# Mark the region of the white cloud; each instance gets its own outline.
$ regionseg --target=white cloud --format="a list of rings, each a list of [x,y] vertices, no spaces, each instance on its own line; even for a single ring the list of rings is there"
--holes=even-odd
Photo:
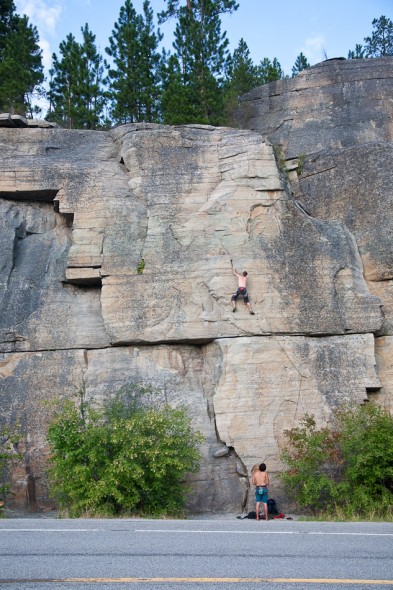
[[[27,15],[31,24],[37,27],[39,35],[39,45],[43,51],[43,65],[46,70],[50,67],[53,50],[50,45],[48,38],[55,38],[56,34],[56,29],[62,14],[62,9],[61,0],[15,0],[17,13]]]
[[[44,39],[40,39],[39,44],[39,45],[42,50],[42,55],[43,59],[42,59],[44,67],[47,71],[51,66],[51,59],[52,53],[49,42]]]
[[[16,0],[17,11],[22,14],[26,14],[29,18],[30,22],[37,27],[40,33],[48,33],[52,36],[55,32],[56,26],[60,19],[62,11],[61,3],[42,0]]]
[[[324,36],[320,35],[321,36],[311,37],[305,40],[304,46],[301,50],[311,65],[318,63],[326,59],[326,54],[325,44],[326,42]]]
[[[17,14],[28,16],[30,24],[37,27],[39,35],[39,45],[42,50],[43,62],[44,67],[47,77],[47,72],[51,65],[51,58],[54,50],[51,46],[51,40],[56,39],[56,29],[62,15],[63,8],[62,5],[63,0],[14,0]],[[43,115],[45,115],[48,108],[48,104],[46,98],[34,100],[34,103],[43,109]],[[47,80],[43,86],[47,88]]]

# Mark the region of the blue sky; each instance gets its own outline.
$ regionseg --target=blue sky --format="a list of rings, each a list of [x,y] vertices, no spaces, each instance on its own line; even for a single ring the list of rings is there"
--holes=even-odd
[[[240,6],[237,12],[223,17],[223,29],[227,31],[231,52],[237,47],[239,40],[243,37],[249,48],[254,62],[258,63],[265,57],[278,59],[285,73],[290,75],[293,64],[300,52],[304,53],[312,66],[328,57],[347,57],[348,49],[354,49],[356,43],[363,43],[364,37],[372,34],[372,19],[383,15],[393,20],[393,0],[269,0],[238,0]],[[14,0],[18,13],[29,16],[30,22],[38,27],[46,68],[50,67],[50,59],[53,52],[58,53],[59,44],[70,32],[80,41],[80,29],[87,22],[95,35],[98,46],[103,53],[124,0]],[[171,50],[173,23],[161,27],[164,37],[163,44]],[[151,5],[156,15],[165,5],[164,0],[151,0]],[[136,11],[141,13],[143,0],[133,0]]]

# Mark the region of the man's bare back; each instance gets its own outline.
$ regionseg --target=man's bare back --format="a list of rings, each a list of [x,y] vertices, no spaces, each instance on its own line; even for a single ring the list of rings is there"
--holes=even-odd
[[[247,276],[237,273],[234,269],[233,273],[237,276],[238,280],[238,286],[239,288],[242,287],[246,288],[247,282]]]
[[[253,485],[258,486],[268,486],[270,482],[268,473],[266,471],[262,472],[258,470],[253,473],[252,480]]]
[[[261,501],[263,504],[264,512],[266,522],[268,519],[268,508],[267,504],[268,496],[268,486],[270,482],[269,476],[266,469],[266,465],[262,463],[258,467],[254,466],[252,473],[252,483],[256,486],[255,490],[256,506],[256,520],[259,520],[259,508]]]
[[[234,313],[236,310],[236,302],[239,295],[243,297],[244,302],[247,306],[251,315],[255,315],[254,310],[253,312],[250,304],[248,292],[246,287],[247,283],[247,272],[245,271],[240,275],[235,269],[231,269],[233,270],[233,274],[237,277],[238,281],[238,288],[235,294],[233,294],[231,299],[232,303],[233,311]]]

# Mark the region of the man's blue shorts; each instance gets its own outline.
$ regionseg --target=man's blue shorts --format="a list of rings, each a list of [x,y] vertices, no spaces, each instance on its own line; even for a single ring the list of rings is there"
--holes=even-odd
[[[255,490],[255,496],[256,502],[260,502],[267,503],[268,497],[268,488],[265,486],[257,486]]]

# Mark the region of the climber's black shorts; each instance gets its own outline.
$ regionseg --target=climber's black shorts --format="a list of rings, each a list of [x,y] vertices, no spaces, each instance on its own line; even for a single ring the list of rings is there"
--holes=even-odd
[[[231,299],[232,301],[236,301],[239,295],[242,295],[243,297],[244,303],[248,303],[249,302],[249,298],[247,289],[243,287],[239,287],[236,292],[237,293],[234,293]]]

